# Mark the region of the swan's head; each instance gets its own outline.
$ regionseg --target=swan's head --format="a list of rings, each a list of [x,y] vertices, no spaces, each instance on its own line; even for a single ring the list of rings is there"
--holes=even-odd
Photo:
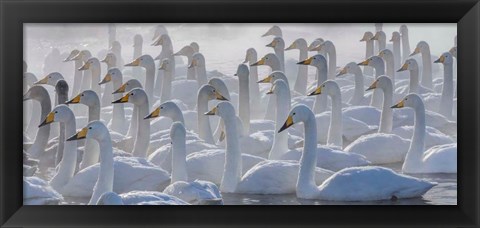
[[[317,54],[305,60],[299,62],[296,64],[303,65],[309,65],[319,67],[326,66],[327,61],[326,60],[324,56],[320,54]]]
[[[65,104],[83,104],[88,106],[92,106],[99,103],[99,98],[96,92],[92,90],[85,90],[76,96],[72,99],[66,102]]]
[[[408,27],[405,25],[401,25],[399,30],[400,32],[400,34],[404,35],[402,34],[407,34],[408,32]]]
[[[37,80],[36,76],[34,74],[29,72],[25,72],[23,75],[23,81],[28,85],[33,85]]]
[[[127,91],[129,91],[135,88],[142,88],[142,86],[140,82],[136,79],[130,79],[119,87],[119,88],[115,90],[112,94],[123,93]]]
[[[219,103],[213,109],[208,112],[205,113],[205,115],[216,115],[221,117],[225,119],[227,117],[231,116],[235,116],[235,109],[231,103],[227,101],[223,101]]]
[[[276,94],[276,95],[284,91],[289,91],[288,85],[287,84],[284,80],[280,79],[275,81],[270,89],[266,94]]]
[[[371,56],[371,57],[362,62],[361,62],[356,65],[363,66],[374,66],[378,64],[384,64],[384,62],[382,58],[378,56]]]
[[[113,192],[106,192],[102,194],[96,203],[96,205],[124,205],[122,198],[117,194]]]
[[[285,45],[284,40],[280,37],[275,37],[270,43],[265,46],[268,47],[276,48],[278,47],[283,49],[283,48]]]
[[[295,40],[290,46],[285,49],[285,50],[289,50],[298,49],[302,47],[306,47],[307,45],[307,44],[306,40],[302,38],[299,38]]]
[[[176,56],[192,56],[195,52],[193,48],[189,45],[182,47],[178,52],[177,52],[172,55]]]
[[[215,77],[213,78],[211,78],[208,82],[208,84],[212,86],[216,89],[223,92],[224,93],[228,93],[228,89],[223,80],[219,78]],[[227,96],[229,94],[222,94]]]
[[[72,58],[72,60],[79,60],[86,61],[91,57],[91,53],[87,50],[84,50],[80,51],[77,55]]]
[[[27,91],[23,96],[23,99],[24,101],[32,99],[36,100],[40,100],[46,98],[50,99],[49,98],[49,95],[47,90],[43,87],[38,85],[33,85],[35,86],[30,87]]]
[[[131,62],[124,65],[125,66],[139,66],[146,67],[146,66],[154,64],[154,62],[153,58],[149,55],[145,54],[147,55],[143,55],[137,58]]]
[[[400,41],[401,37],[400,33],[396,31],[395,30],[392,34],[392,39],[391,37],[390,42],[395,42]]]
[[[173,115],[177,115],[179,110],[181,113],[181,111],[177,104],[171,101],[167,101],[167,102],[162,103],[159,107],[155,108],[153,112],[152,112],[143,119],[149,119],[156,118],[162,116],[173,117]]]
[[[293,107],[288,116],[287,119],[278,132],[279,133],[287,129],[291,126],[296,123],[307,121],[309,119],[313,117],[314,119],[314,115],[313,113],[308,106],[307,106],[303,104],[300,104]]]
[[[378,56],[384,59],[387,58],[393,58],[393,52],[389,49],[384,49],[380,51],[379,50]]]
[[[209,99],[207,100],[212,100],[216,99],[217,100],[221,100],[228,101],[228,99],[223,96],[215,87],[209,84],[205,84],[199,89],[198,94],[199,98],[201,96],[205,96]]]
[[[59,80],[58,80],[55,86],[55,93],[63,95],[68,96],[68,92],[69,88],[68,84],[65,80],[61,79]]]
[[[271,27],[266,33],[262,35],[262,37],[271,36],[282,37],[282,32],[280,27],[276,25],[275,25]]]
[[[41,123],[39,126],[40,127],[47,125],[54,122],[62,122],[75,121],[75,117],[73,111],[66,105],[62,104],[57,106],[46,116],[46,117]]]
[[[379,77],[365,90],[367,91],[372,90],[378,88],[384,89],[388,87],[391,88],[392,88],[392,82],[390,78],[388,76],[384,75]]]
[[[409,94],[399,102],[391,107],[392,108],[402,108],[407,107],[414,108],[425,105],[423,103],[423,102],[422,98],[418,95],[414,93],[411,93]]]
[[[280,79],[283,80],[287,81],[288,80],[285,75],[282,71],[273,71],[272,73],[265,78],[257,82],[258,83],[269,83],[274,84],[275,81]]]
[[[170,59],[168,58],[164,58],[161,62],[159,68],[159,70],[170,71],[172,71],[174,67],[174,64],[172,64]]]
[[[109,131],[107,127],[106,127],[104,123],[98,120],[94,120],[87,124],[87,126],[83,128],[78,132],[74,135],[68,138],[66,141],[71,141],[83,139],[88,138],[98,140],[104,139],[106,137],[110,137]]]
[[[136,88],[131,90],[127,93],[121,98],[112,102],[113,104],[118,103],[132,103],[136,105],[138,105],[148,103],[148,98],[146,92],[141,88]]]
[[[434,62],[434,63],[451,64],[453,63],[453,57],[451,53],[449,52],[445,52],[435,61]]]
[[[370,41],[374,36],[372,32],[368,31],[366,32],[365,32],[361,40],[359,41],[361,42],[366,41]]]
[[[320,38],[316,38],[318,39],[313,40],[308,47],[308,51],[314,51],[311,49],[313,49],[318,46],[324,42],[324,39]]]
[[[355,69],[360,70],[359,66],[355,62],[351,62],[349,63],[342,68],[336,76],[341,76],[347,74],[354,73]]]
[[[204,54],[198,53],[194,53],[196,54],[193,54],[191,62],[188,67],[189,68],[201,66],[205,66],[205,59],[203,55]]]
[[[457,47],[453,47],[448,51],[455,57],[457,57]]]
[[[117,59],[116,55],[112,52],[108,52],[110,53],[107,53],[104,59],[100,61],[111,65],[115,65],[115,64],[117,60]]]
[[[112,81],[113,78],[120,79],[122,78],[122,73],[118,68],[114,67],[114,68],[109,68],[106,74],[102,80],[102,81],[99,82],[99,85],[101,85],[109,82]]]
[[[313,91],[309,94],[307,95],[310,96],[322,94],[326,94],[330,96],[334,96],[339,94],[340,92],[340,88],[336,82],[332,80],[327,80],[319,86]]]
[[[318,51],[318,52],[322,51],[326,51],[328,49],[334,47],[333,42],[332,42],[328,40],[326,41],[325,41],[319,45],[313,48],[312,47],[312,51]]]
[[[96,68],[94,69],[99,69],[100,67],[100,63],[98,59],[94,57],[91,57],[85,62],[83,66],[78,69],[80,71],[91,69]]]
[[[405,62],[399,70],[396,71],[399,72],[400,72],[408,70],[418,70],[418,64],[416,60],[412,58],[408,58],[410,59],[406,59]]]
[[[122,52],[121,51],[121,45],[119,41],[113,41],[112,44],[112,48],[111,46],[110,51],[118,53]]]
[[[237,68],[237,72],[233,75],[239,77],[239,79],[248,79],[249,75],[249,69],[247,65],[243,64],[239,64]]]
[[[167,34],[163,34],[151,45],[154,46],[161,46],[168,43],[171,43],[170,36]]]
[[[422,52],[423,51],[429,50],[429,46],[427,42],[423,41],[420,41],[416,46],[416,48],[414,50],[409,56],[413,56]]]
[[[248,50],[247,48],[246,55],[245,59],[243,63],[245,63],[249,62],[250,59],[254,59],[254,61],[257,57],[257,53],[255,49],[253,48],[249,48]]]
[[[196,42],[191,42],[190,45],[194,50],[194,54],[195,53],[199,52],[199,44]]]
[[[75,49],[71,51],[68,57],[63,60],[63,62],[66,62],[73,61],[73,58],[79,54],[80,52],[79,50]]]
[[[185,127],[182,122],[177,121],[177,122],[172,123],[170,130],[170,137],[172,140],[175,139],[185,139],[186,135],[186,131]]]
[[[160,36],[164,34],[168,34],[168,32],[165,26],[161,25],[157,25],[155,28],[153,38],[152,36],[152,40],[157,40]]]
[[[47,75],[40,80],[34,83],[35,85],[44,84],[48,85],[55,86],[58,80],[64,79],[64,78],[61,73],[57,72],[52,72]]]
[[[377,40],[382,41],[386,40],[386,35],[383,31],[379,31],[377,32],[376,32],[374,36],[371,38],[369,39],[372,40]]]
[[[133,47],[141,47],[143,42],[143,38],[140,34],[136,34],[134,37],[134,42]]]
[[[251,66],[268,65],[272,65],[275,60],[276,59],[278,63],[278,58],[275,54],[271,53],[269,53],[256,62],[250,65]]]

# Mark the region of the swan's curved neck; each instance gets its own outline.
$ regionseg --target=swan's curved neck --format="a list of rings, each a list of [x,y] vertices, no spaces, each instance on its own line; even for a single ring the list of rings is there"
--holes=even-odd
[[[387,75],[391,78],[393,85],[395,82],[395,72],[393,56],[389,55],[391,56],[385,56],[384,60],[385,62]]]
[[[112,124],[111,126],[113,131],[120,131],[122,130],[125,123],[125,117],[124,104],[122,103],[115,103],[114,105],[113,103],[112,120]],[[111,88],[119,88],[123,83],[122,77],[113,77],[112,80],[113,87]],[[114,100],[117,100],[121,98],[121,94],[119,93],[113,95]]]
[[[315,97],[314,106],[314,110],[312,110],[316,113],[320,113],[323,112],[327,110],[327,98],[328,98],[326,94],[320,94]],[[327,79],[328,72],[326,63],[322,62],[321,65],[316,66],[318,78],[317,82],[317,86],[321,86]]]
[[[94,188],[92,196],[88,204],[91,205],[96,204],[98,200],[103,193],[113,191],[114,169],[113,148],[109,132],[105,132],[106,135],[101,139],[96,139],[100,147],[100,167],[98,179]]]
[[[274,58],[270,60],[273,60],[269,62],[268,65],[269,66],[271,67],[273,73],[274,70],[275,71],[281,71],[283,72],[283,70],[282,70],[280,60],[278,58]]]
[[[164,73],[163,78],[162,88],[161,95],[161,99],[160,99],[162,103],[167,101],[170,100],[171,96],[171,91],[173,76],[174,76],[172,71],[168,70],[167,69]]]
[[[328,79],[333,80],[335,79],[336,63],[336,50],[334,46],[332,45],[327,49],[328,57]]]
[[[375,78],[379,78],[378,77],[385,74],[385,67],[383,62],[379,62],[375,64],[374,63],[375,73]]]
[[[247,75],[247,77],[243,77],[239,76],[238,78],[239,84],[239,116],[241,120],[243,125],[244,130],[248,135],[248,133],[250,129],[250,105],[249,84],[249,80]]]
[[[409,70],[410,74],[409,87],[409,93],[418,93],[419,85],[419,72],[418,67],[417,69],[413,69]]]
[[[88,105],[88,110],[89,114],[88,121],[90,122],[95,120],[99,120],[100,118],[100,103],[98,99],[95,99],[94,103],[90,105]]]
[[[137,125],[138,127],[134,145],[133,152],[132,151],[133,156],[145,158],[147,155],[147,151],[149,146],[150,140],[150,124],[149,120],[145,120],[142,118],[146,116],[150,113],[148,113],[149,109],[149,105],[148,98],[146,98],[146,101],[141,104],[136,105],[138,110],[137,117]]]
[[[422,166],[422,162],[425,145],[425,134],[426,130],[425,121],[425,109],[423,103],[419,103],[415,108],[414,130],[409,150],[408,150],[403,166],[403,170],[411,170],[412,168],[417,169]]]
[[[329,129],[327,141],[328,146],[329,145],[333,145],[337,147],[343,148],[342,129],[343,131],[342,122],[342,110],[341,95],[340,90],[336,90],[334,94],[330,95],[332,103],[332,107],[330,124]]]
[[[171,179],[171,183],[174,183],[178,181],[188,181],[188,177],[186,165],[186,135],[184,134],[180,134],[182,135],[177,134],[173,139],[172,137],[172,166]]]
[[[393,125],[393,119],[391,105],[392,107],[393,91],[392,84],[388,84],[383,88],[382,88],[384,96],[383,102],[383,106],[381,114],[379,129],[378,133],[391,133]]]
[[[198,86],[200,87],[205,84],[207,84],[207,77],[206,68],[204,64],[201,64],[197,66],[196,65],[195,70],[197,78]]]
[[[207,112],[208,112],[208,97],[203,93],[199,93],[197,101],[197,120],[199,137],[203,139],[206,142],[210,144],[215,144],[214,141],[210,124],[209,117],[203,114]]]
[[[237,185],[241,179],[242,171],[242,161],[238,138],[237,125],[236,117],[234,113],[233,114],[222,117],[224,121],[225,126],[226,138],[226,147],[225,162],[224,173],[221,181],[220,190],[223,192],[235,192]]]
[[[425,87],[431,89],[433,88],[432,73],[432,63],[430,51],[430,48],[425,48],[421,50],[423,66],[422,71],[422,79],[421,84]]]
[[[402,48],[403,46],[402,55],[402,61],[404,61],[408,58],[409,58],[410,51],[410,47],[409,42],[408,32],[405,32],[401,34]]]
[[[276,160],[281,158],[281,156],[289,151],[288,144],[288,131],[284,131],[277,133],[280,129],[282,125],[284,120],[287,119],[288,115],[291,105],[291,100],[290,91],[286,89],[277,90],[276,97],[276,111],[275,132],[273,141],[273,145],[269,153],[268,160]]]
[[[252,66],[248,69],[250,70],[249,77],[249,88],[252,95],[252,103],[255,105],[260,105],[260,100],[255,98],[261,97],[260,96],[259,84],[257,83],[258,79],[258,70],[257,66]],[[251,54],[248,59],[249,65],[255,63],[257,60],[257,55],[255,54]]]
[[[393,43],[393,50],[392,50],[394,58],[394,69],[399,69],[401,64],[401,55],[400,40],[394,40]]]
[[[60,130],[58,138],[58,144],[57,148],[55,164],[58,165],[62,159],[64,153],[65,141],[66,137],[71,136],[69,135],[65,136],[65,123],[60,122]],[[57,104],[64,104],[68,99],[68,92],[66,93],[58,93],[58,90],[57,92]]]
[[[83,63],[84,62],[80,59],[74,61],[75,66],[74,73],[74,81],[72,90],[71,95],[74,95],[79,93],[80,91],[81,82],[82,78],[82,72],[78,70],[82,65]]]
[[[285,69],[284,51],[284,45],[277,45],[276,47],[275,45],[274,51],[277,56],[279,60],[279,63],[280,69],[283,73]]]
[[[134,137],[136,137],[136,133],[138,128],[138,121],[136,121],[138,117],[138,109],[134,104],[131,117],[130,122],[129,128],[127,132],[127,136]]]
[[[99,84],[98,83],[100,80],[100,66],[96,64],[94,65],[96,66],[91,66],[91,88],[99,97],[101,94],[101,89]]]
[[[350,104],[355,105],[360,105],[364,97],[364,77],[360,68],[358,67],[356,67],[352,69],[352,73],[354,74],[355,86],[354,90],[354,94],[350,101]]]
[[[303,122],[305,131],[304,149],[302,155],[300,159],[300,166],[298,179],[297,183],[296,190],[297,197],[310,198],[304,196],[310,196],[312,192],[318,192],[317,187],[315,183],[315,170],[317,159],[317,132],[315,116],[310,111],[308,119]]]
[[[151,101],[155,100],[153,98],[153,93],[155,82],[155,66],[154,62],[152,62],[144,66],[145,70],[146,79],[145,80],[146,85],[144,85],[146,94],[147,94],[149,100]]]
[[[37,158],[42,155],[48,142],[48,139],[50,135],[50,130],[51,126],[50,125],[46,125],[39,128],[38,127],[37,133],[35,137],[35,139],[32,145],[29,149],[28,152],[33,158]],[[47,94],[46,96],[43,96],[39,98],[35,98],[36,101],[40,102],[41,110],[41,115],[40,120],[44,120],[50,111],[51,109],[51,103],[50,99]]]
[[[382,91],[380,90],[374,90],[372,95],[370,105],[378,109],[382,108],[382,101],[381,103],[382,95]],[[380,76],[385,74],[385,69],[384,62],[382,61],[378,61],[377,63],[376,61],[373,67],[375,68],[375,79],[376,79]]]
[[[305,95],[306,93],[308,77],[308,66],[306,65],[298,65],[297,78],[294,86],[294,90],[301,94]],[[299,61],[301,61],[308,58],[308,49],[307,45],[302,43],[303,44],[296,45],[299,50]]]
[[[439,109],[439,113],[443,115],[448,118],[452,118],[453,100],[454,93],[453,82],[453,63],[446,63],[448,64],[444,64],[444,78],[440,105]]]

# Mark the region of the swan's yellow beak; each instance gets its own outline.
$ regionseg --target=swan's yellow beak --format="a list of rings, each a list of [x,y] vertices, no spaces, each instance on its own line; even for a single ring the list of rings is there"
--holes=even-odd
[[[384,51],[380,51],[378,54],[379,57],[383,58],[384,56]]]
[[[295,42],[293,43],[288,47],[284,50],[291,50],[296,48],[296,43]]]
[[[215,115],[217,111],[217,107],[214,107],[213,109],[208,112],[204,113],[206,115]]]
[[[362,66],[368,66],[370,62],[370,59],[368,59],[364,61],[357,64],[357,65]]]
[[[297,64],[302,65],[310,65],[313,59],[313,57],[309,57],[311,58],[307,58],[307,59],[297,63]]]
[[[147,119],[156,118],[160,116],[160,108],[158,108],[160,107],[156,108],[153,112],[148,115],[149,116],[144,117],[144,119]]]
[[[108,55],[106,56],[105,57],[105,58],[99,62],[105,62],[106,63],[108,59]]]
[[[309,96],[318,95],[322,93],[322,86],[318,86],[320,87],[317,87],[314,91],[307,95]]]
[[[71,58],[71,60],[80,60],[82,57],[82,52],[79,52],[78,54]]]
[[[282,126],[278,132],[279,133],[290,127],[290,126],[294,124],[293,119],[291,115],[289,115],[286,121],[283,126]]]
[[[228,99],[226,98],[221,94],[217,91],[215,91],[215,98],[218,100],[228,101]]]
[[[407,70],[408,68],[408,63],[404,63],[402,67],[398,70],[397,71],[397,72],[401,72]]]
[[[72,99],[66,102],[65,104],[78,104],[80,102],[81,98],[81,95],[83,94],[80,94],[76,96]]]
[[[188,67],[188,68],[192,68],[196,66],[197,66],[197,60],[196,59],[192,59],[192,60],[189,66]]]
[[[390,107],[393,108],[403,108],[404,106],[404,100],[403,100],[398,103]]]
[[[87,132],[88,132],[88,128],[86,126],[85,128],[81,128],[83,129],[77,133],[66,140],[67,141],[72,141],[86,138]]]
[[[86,70],[90,69],[90,64],[91,66],[90,62],[86,62],[83,66],[78,69],[80,71]]]
[[[420,48],[416,47],[414,51],[414,52],[409,55],[410,57],[415,55],[419,53],[420,53]]]
[[[130,93],[128,93],[121,98],[117,100],[112,102],[112,104],[119,103],[125,103],[129,101],[129,97]]]
[[[166,66],[165,62],[162,62],[159,68],[159,70],[166,70]]]
[[[250,65],[250,66],[254,66],[265,65],[265,57],[262,58],[258,61]]]
[[[40,80],[34,83],[36,85],[43,84],[47,84],[48,82],[48,75],[46,76]]]
[[[322,44],[319,45],[311,49],[311,51],[321,51],[324,45]]]
[[[377,32],[372,38],[369,39],[372,40],[378,40],[379,37]]]
[[[160,35],[159,39],[158,39],[150,46],[158,46],[163,45],[163,37],[161,36]]]
[[[272,76],[270,75],[265,78],[257,82],[258,83],[271,83],[272,81]]]
[[[123,85],[120,87],[111,94],[124,93],[126,89],[127,83],[123,83],[125,84],[121,84]]]
[[[55,116],[54,112],[50,112],[46,117],[44,121],[39,125],[39,128],[46,125],[51,123],[54,122],[54,116]]]
[[[124,65],[125,66],[139,66],[140,65],[140,61],[138,57],[137,59],[136,59],[133,61],[129,63]]]
[[[271,87],[269,90],[269,92],[268,90],[266,94],[273,94],[273,89],[275,88]]]
[[[274,39],[272,42],[266,45],[266,47],[276,47],[277,43],[276,39],[275,41]]]
[[[370,85],[371,86],[367,88],[366,91],[367,91],[377,88],[377,86],[378,80],[376,80]]]
[[[343,68],[342,68],[338,74],[337,73],[336,77],[341,76],[348,73],[347,70],[347,68],[345,67]]]
[[[111,81],[111,74],[107,73],[101,82],[99,82],[99,85],[101,85]]]
[[[436,63],[444,63],[445,61],[445,57],[443,54],[440,58],[433,62]]]

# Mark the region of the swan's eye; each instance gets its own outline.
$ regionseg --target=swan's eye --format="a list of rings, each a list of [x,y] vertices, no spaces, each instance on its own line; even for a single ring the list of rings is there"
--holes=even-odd
[[[163,109],[163,107],[160,107],[160,109]]]
[[[89,127],[89,129],[92,129],[92,127]]]
[[[84,95],[85,94],[80,95],[83,97]]]
[[[405,98],[405,101],[409,100],[407,99],[409,98]]]
[[[129,85],[129,83],[125,84],[128,85]]]
[[[48,77],[51,78],[51,76]]]
[[[132,96],[135,94],[133,93],[129,94]]]
[[[142,59],[139,60],[142,61],[143,61],[143,57]]]
[[[293,115],[292,116],[296,114],[295,112],[291,114]]]
[[[57,111],[54,112],[55,114],[59,112]]]
[[[215,90],[212,91],[215,92]]]

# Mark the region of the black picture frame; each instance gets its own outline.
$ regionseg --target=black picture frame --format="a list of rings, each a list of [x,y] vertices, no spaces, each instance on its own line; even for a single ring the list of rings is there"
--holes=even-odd
[[[416,0],[356,0],[285,1],[273,0],[260,1],[184,0],[147,1],[73,0],[68,1],[50,0],[32,1],[0,0],[0,94],[0,149],[0,226],[5,227],[70,227],[74,226],[121,227],[125,226],[140,227],[346,227],[354,226],[367,227],[479,227],[480,185],[479,134],[479,78],[480,4],[475,0]],[[372,23],[376,22],[391,23],[458,23],[458,29],[458,124],[458,206],[450,206],[207,206],[122,206],[22,206],[22,197],[22,108],[23,23],[60,23],[148,23],[193,22],[324,23]]]

